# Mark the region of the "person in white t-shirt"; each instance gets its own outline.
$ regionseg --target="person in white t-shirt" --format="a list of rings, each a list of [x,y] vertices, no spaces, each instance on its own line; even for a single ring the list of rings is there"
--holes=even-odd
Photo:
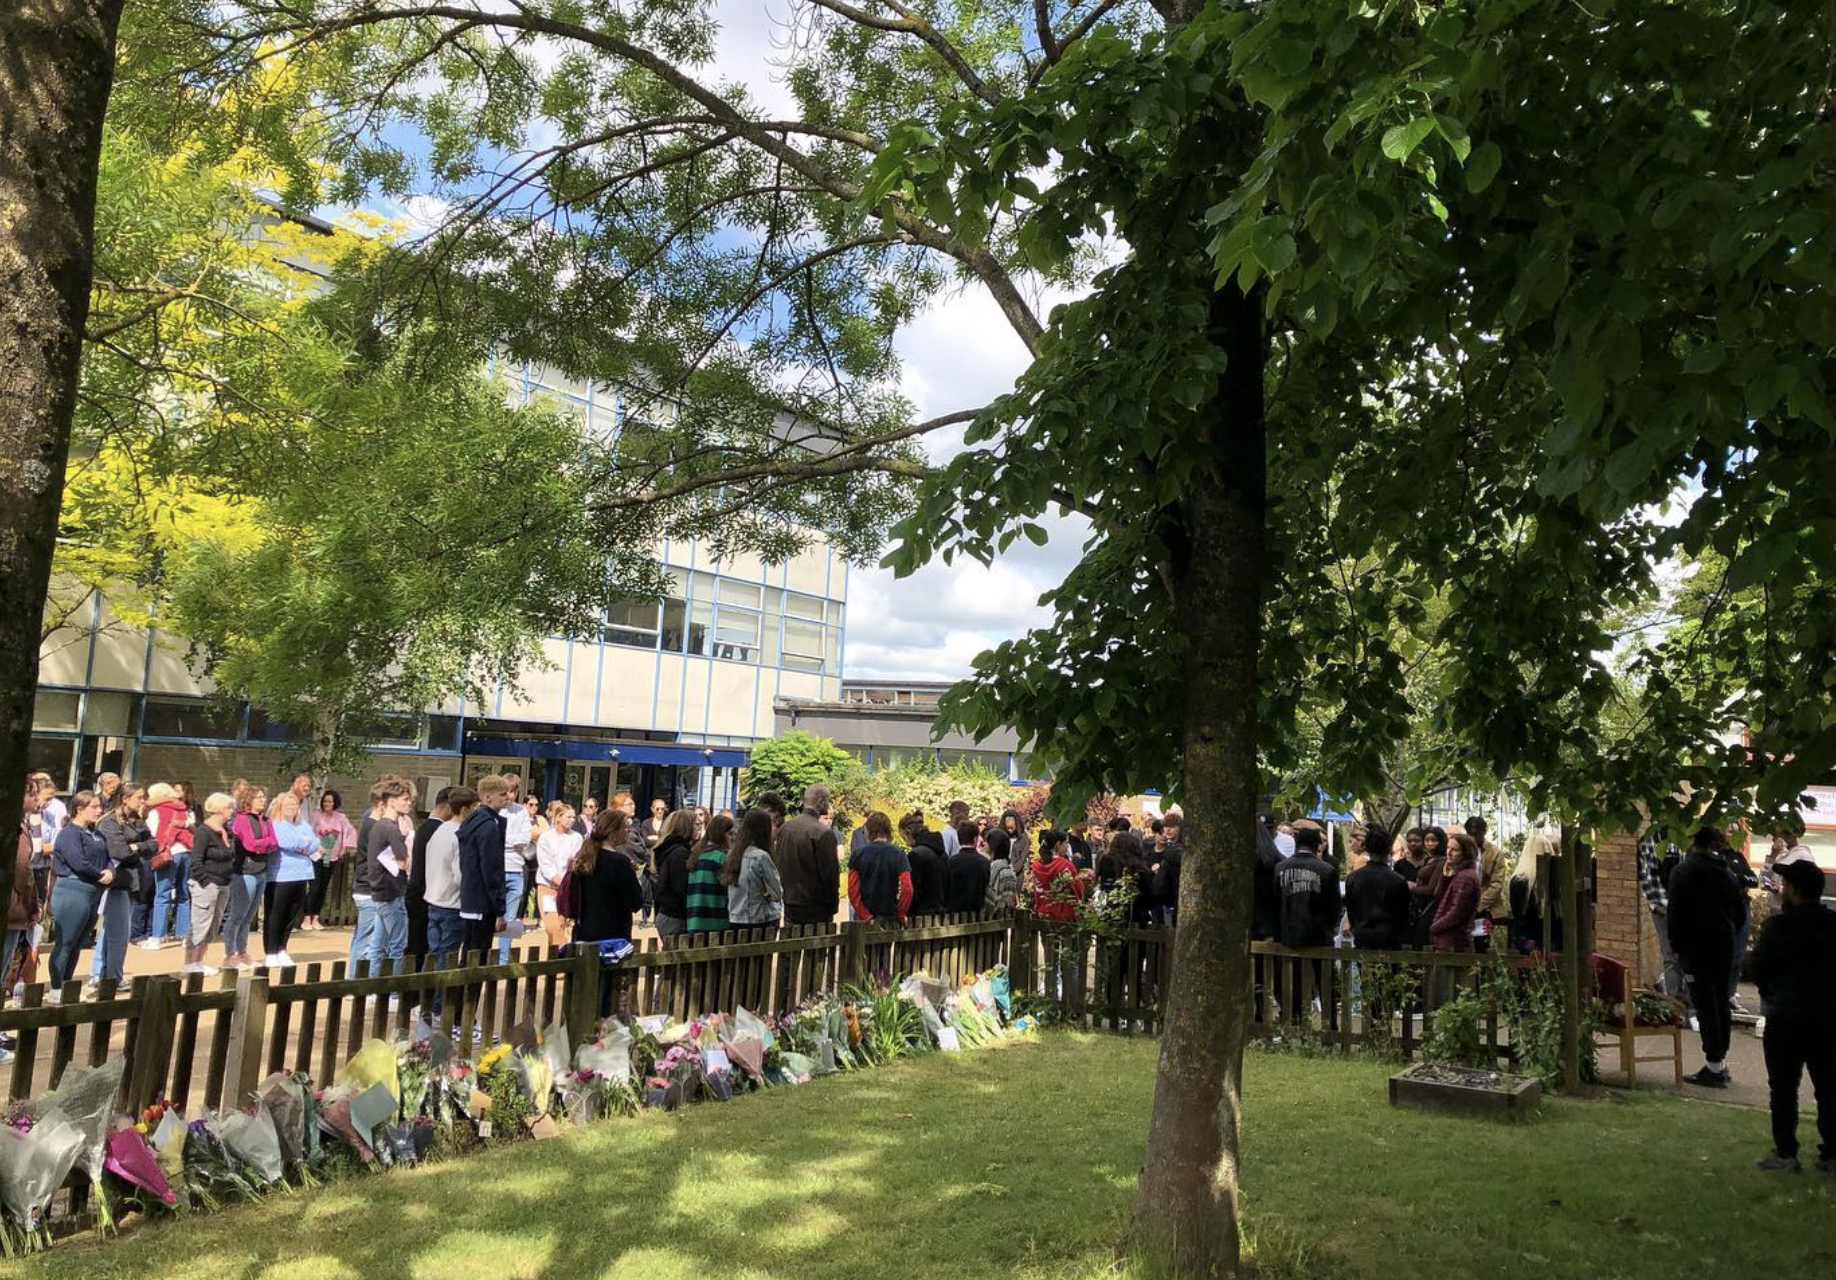
[[[576,814],[571,807],[564,804],[553,810],[549,829],[538,838],[536,845],[536,898],[538,913],[551,946],[565,946],[568,940],[568,923],[556,910],[556,896],[563,878],[571,867],[583,841],[583,834],[576,829]]]

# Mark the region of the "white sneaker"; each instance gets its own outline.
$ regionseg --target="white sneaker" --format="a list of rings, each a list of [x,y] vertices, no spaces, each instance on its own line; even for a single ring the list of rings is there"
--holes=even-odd
[[[10,1063],[13,1059],[14,1055],[11,1051],[4,1049],[0,1049],[0,1064]]]
[[[180,976],[187,976],[197,974],[202,974],[203,970],[201,964],[189,963],[185,963],[180,966],[176,972]]]
[[[283,968],[295,967],[295,962],[287,952],[283,951],[270,958],[270,967]]]
[[[63,997],[61,989],[52,989],[45,992],[43,996],[44,1005],[61,1005]]]
[[[265,956],[262,968],[276,969],[282,967],[279,962],[279,957],[277,953],[270,953]]]
[[[1754,1029],[1754,1035],[1756,1039],[1763,1039],[1765,1034],[1767,1019],[1765,1015],[1760,1015],[1757,1019]]]
[[[79,998],[82,1002],[91,1002],[95,1000],[99,992],[99,983],[95,978],[84,981]]]
[[[158,951],[163,947],[164,943],[162,939],[154,937],[149,937],[137,944],[141,950]]]
[[[200,963],[195,970],[205,976],[215,976],[220,972],[219,968],[212,966],[207,963]]]

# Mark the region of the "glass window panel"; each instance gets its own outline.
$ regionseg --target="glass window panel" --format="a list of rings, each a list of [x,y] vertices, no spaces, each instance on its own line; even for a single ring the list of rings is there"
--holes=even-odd
[[[759,614],[728,608],[721,608],[716,611],[714,630],[714,656],[737,661],[755,661],[758,656],[760,625]]]
[[[839,629],[831,628],[826,630],[825,639],[825,655],[828,662],[833,669],[839,672],[840,668],[841,648],[841,633]]]
[[[688,652],[704,656],[712,656],[712,606],[705,602],[695,602],[690,607],[690,616],[688,640]]]
[[[605,620],[608,625],[636,629],[656,631],[658,623],[658,603],[655,599],[615,601],[608,605]]]
[[[785,612],[789,615],[813,620],[819,623],[824,619],[824,602],[819,598],[792,592],[786,596]]]
[[[40,689],[36,693],[34,709],[33,726],[35,730],[51,730],[74,731],[79,728],[80,697],[76,692]]]
[[[658,633],[654,631],[642,631],[617,627],[607,626],[602,628],[601,638],[605,644],[642,649],[656,649],[658,642]]]
[[[247,739],[252,742],[289,743],[307,740],[307,733],[286,722],[271,719],[266,711],[257,707],[251,707],[247,727]]]
[[[461,741],[461,720],[458,716],[444,715],[429,715],[427,719],[427,745],[430,750],[445,751],[456,751],[460,749]]]
[[[115,691],[93,690],[89,693],[84,715],[84,729],[86,733],[131,736],[135,731],[131,722],[141,700],[138,694]]]
[[[731,579],[723,578],[718,580],[717,589],[717,597],[720,603],[745,606],[756,609],[760,607],[761,599],[761,587],[757,584],[750,584]]]
[[[843,621],[843,605],[838,601],[829,601],[827,605],[828,621],[831,626],[841,626]]]
[[[227,739],[233,740],[239,737],[242,718],[241,706],[212,703],[202,699],[163,697],[149,697],[146,701],[142,734],[148,737],[165,737]]]
[[[794,655],[820,658],[823,654],[823,638],[824,628],[818,624],[787,617],[784,623],[784,648],[786,655]]]
[[[770,620],[776,619],[783,611],[782,604],[785,593],[778,589],[769,587],[764,589],[764,612],[768,622],[768,631],[770,627]]]
[[[680,599],[667,599],[663,601],[662,616],[662,647],[669,652],[683,652],[687,626],[687,604]]]

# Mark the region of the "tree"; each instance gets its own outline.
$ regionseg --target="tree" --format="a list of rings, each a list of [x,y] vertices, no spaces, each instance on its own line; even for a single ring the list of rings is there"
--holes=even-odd
[[[793,810],[800,803],[804,790],[815,784],[838,788],[852,785],[863,772],[860,762],[852,755],[829,740],[801,730],[791,730],[754,747],[740,777],[741,798],[746,805],[754,805],[765,791],[776,791]]]

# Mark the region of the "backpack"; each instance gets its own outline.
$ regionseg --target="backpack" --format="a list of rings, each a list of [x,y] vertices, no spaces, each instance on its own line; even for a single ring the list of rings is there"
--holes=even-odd
[[[555,900],[555,913],[571,922],[579,919],[579,890],[574,871],[571,865],[563,876],[557,888]]]

